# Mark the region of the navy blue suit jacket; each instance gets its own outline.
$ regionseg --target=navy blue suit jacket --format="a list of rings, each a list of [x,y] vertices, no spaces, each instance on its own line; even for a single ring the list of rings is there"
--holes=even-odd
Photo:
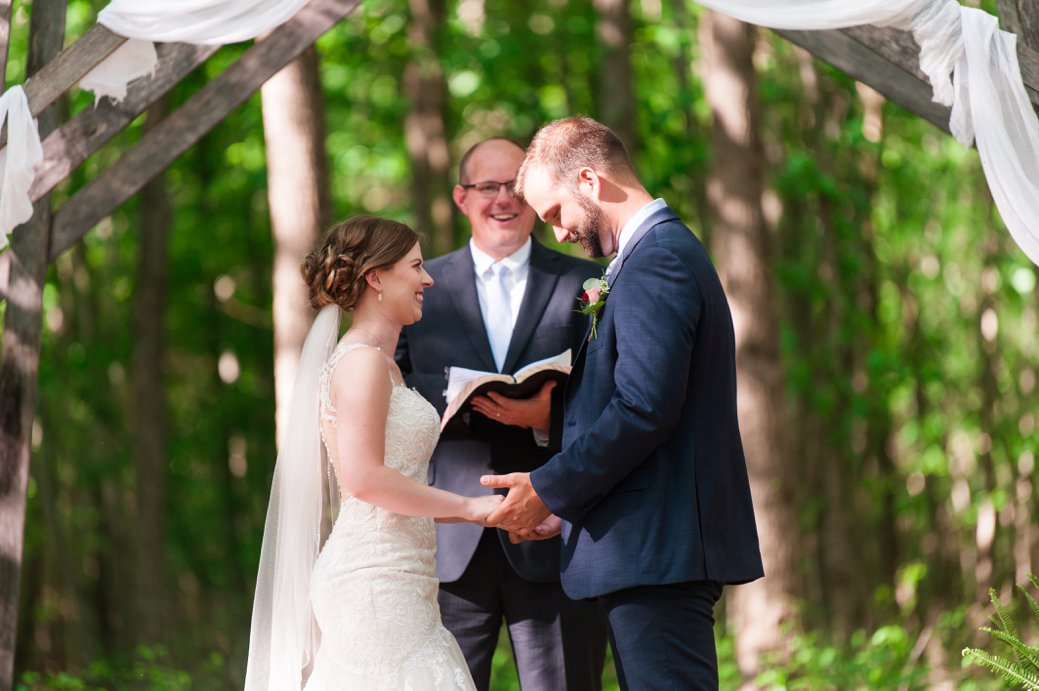
[[[446,367],[457,366],[492,372],[496,369],[479,306],[471,251],[468,246],[425,263],[436,284],[425,292],[422,320],[402,329],[396,358],[408,385],[417,389],[442,415],[445,408]],[[532,245],[527,285],[502,371],[511,373],[529,363],[558,354],[569,348],[576,354],[589,319],[577,311],[583,282],[589,277],[601,275],[602,266],[547,249],[535,240]],[[561,448],[563,387],[557,387],[553,396],[553,424],[549,448],[537,447],[531,431],[496,423],[477,413],[468,414],[466,424],[451,423],[443,433],[430,462],[429,479],[431,485],[472,497],[493,492],[479,483],[481,475],[534,470]],[[441,582],[455,582],[464,572],[485,529],[474,523],[437,524],[437,575]],[[559,541],[512,544],[505,533],[499,531],[503,549],[516,572],[529,581],[559,582]]]
[[[730,309],[717,274],[702,244],[669,208],[652,213],[627,244],[618,268],[610,274],[611,287],[600,314],[596,338],[585,343],[576,358],[566,392],[563,451],[531,474],[532,485],[551,510],[564,519],[561,568],[563,588],[571,598],[590,598],[630,587],[705,580],[736,584],[760,578],[763,572],[736,407],[735,341]]]

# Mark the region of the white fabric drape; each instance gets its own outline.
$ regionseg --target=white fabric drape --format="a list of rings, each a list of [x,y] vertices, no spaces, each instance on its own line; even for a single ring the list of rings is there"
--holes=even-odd
[[[97,98],[105,96],[122,101],[129,82],[154,72],[157,60],[153,42],[181,42],[199,44],[226,44],[248,40],[267,32],[289,20],[311,0],[113,0],[98,14],[98,22],[118,34],[130,39],[83,78],[79,86],[93,92]],[[5,91],[0,100],[0,115],[9,121],[9,144],[0,154],[0,188],[0,250],[8,244],[8,237],[15,227],[31,218],[32,207],[28,194],[42,155],[39,132],[20,86]]]
[[[152,42],[176,42],[221,45],[250,40],[286,22],[310,0],[176,0],[112,0],[98,15],[98,22],[117,34],[131,39],[88,74],[80,83],[83,88],[93,91],[97,97],[108,96],[120,101],[124,97],[128,83],[153,71],[156,63],[155,51]]]
[[[33,207],[28,194],[34,179],[37,166],[42,162],[43,152],[37,122],[32,116],[25,93],[21,86],[15,86],[0,95],[0,129],[6,122],[8,133],[8,144],[0,153],[0,250],[8,246],[8,236],[14,227],[29,220],[33,213]]]
[[[324,478],[328,474],[327,457],[323,452],[319,416],[320,371],[337,343],[341,312],[337,305],[329,305],[320,310],[304,342],[296,377],[284,444],[277,457],[263,539],[255,593],[245,691],[282,691],[301,688],[304,668],[314,659],[319,641],[319,631],[310,605],[310,577],[330,520],[324,509]]]
[[[962,7],[954,0],[788,0],[780,4],[770,0],[696,0],[699,4],[746,22],[777,29],[820,30],[872,24],[911,31],[921,48],[920,66],[931,82],[935,101],[951,107],[950,132],[966,147],[976,142],[990,190],[1010,234],[1033,263],[1039,263],[1039,124],[1024,87],[1017,58],[1015,36],[999,30],[997,18],[980,10]]]

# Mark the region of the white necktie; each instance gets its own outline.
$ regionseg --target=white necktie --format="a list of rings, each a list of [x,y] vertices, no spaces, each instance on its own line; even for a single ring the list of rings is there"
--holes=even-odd
[[[512,271],[504,264],[495,264],[490,267],[490,275],[487,284],[487,330],[494,360],[498,371],[502,369],[511,339],[513,324],[511,301]]]

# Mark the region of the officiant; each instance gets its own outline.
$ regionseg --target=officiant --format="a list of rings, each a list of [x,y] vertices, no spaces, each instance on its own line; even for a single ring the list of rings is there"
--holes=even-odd
[[[536,214],[513,196],[513,184],[525,150],[510,139],[495,137],[478,142],[462,157],[452,199],[471,226],[471,239],[463,248],[425,263],[437,286],[424,293],[423,319],[402,331],[396,358],[408,386],[414,387],[443,414],[446,406],[447,368],[456,367],[511,374],[524,365],[579,348],[589,320],[576,309],[585,279],[603,274],[600,265],[548,249],[532,237]],[[439,603],[444,624],[458,640],[479,690],[489,688],[492,658],[504,620],[510,637],[522,689],[600,690],[606,639],[605,621],[598,605],[569,599],[561,592],[558,539],[513,545],[505,532],[471,523],[437,524],[436,567],[440,582]],[[431,485],[472,496],[490,491],[479,484],[482,474],[533,470],[561,449],[562,389],[550,381],[528,400],[514,400],[493,394],[478,397],[446,426],[430,462],[429,479]]]

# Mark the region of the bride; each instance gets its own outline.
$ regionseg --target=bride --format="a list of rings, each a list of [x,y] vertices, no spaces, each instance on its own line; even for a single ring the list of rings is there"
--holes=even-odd
[[[438,414],[422,396],[404,386],[393,356],[401,327],[421,318],[423,291],[434,283],[424,268],[417,234],[404,224],[373,217],[354,217],[332,228],[321,248],[309,254],[301,268],[313,306],[320,310],[303,347],[285,442],[276,463],[257,581],[245,688],[249,691],[412,689],[416,690],[475,689],[458,644],[441,624],[436,595],[434,519],[481,522],[502,501],[500,496],[465,497],[427,486],[427,465],[439,434]],[[336,344],[341,310],[353,311],[352,326]]]

